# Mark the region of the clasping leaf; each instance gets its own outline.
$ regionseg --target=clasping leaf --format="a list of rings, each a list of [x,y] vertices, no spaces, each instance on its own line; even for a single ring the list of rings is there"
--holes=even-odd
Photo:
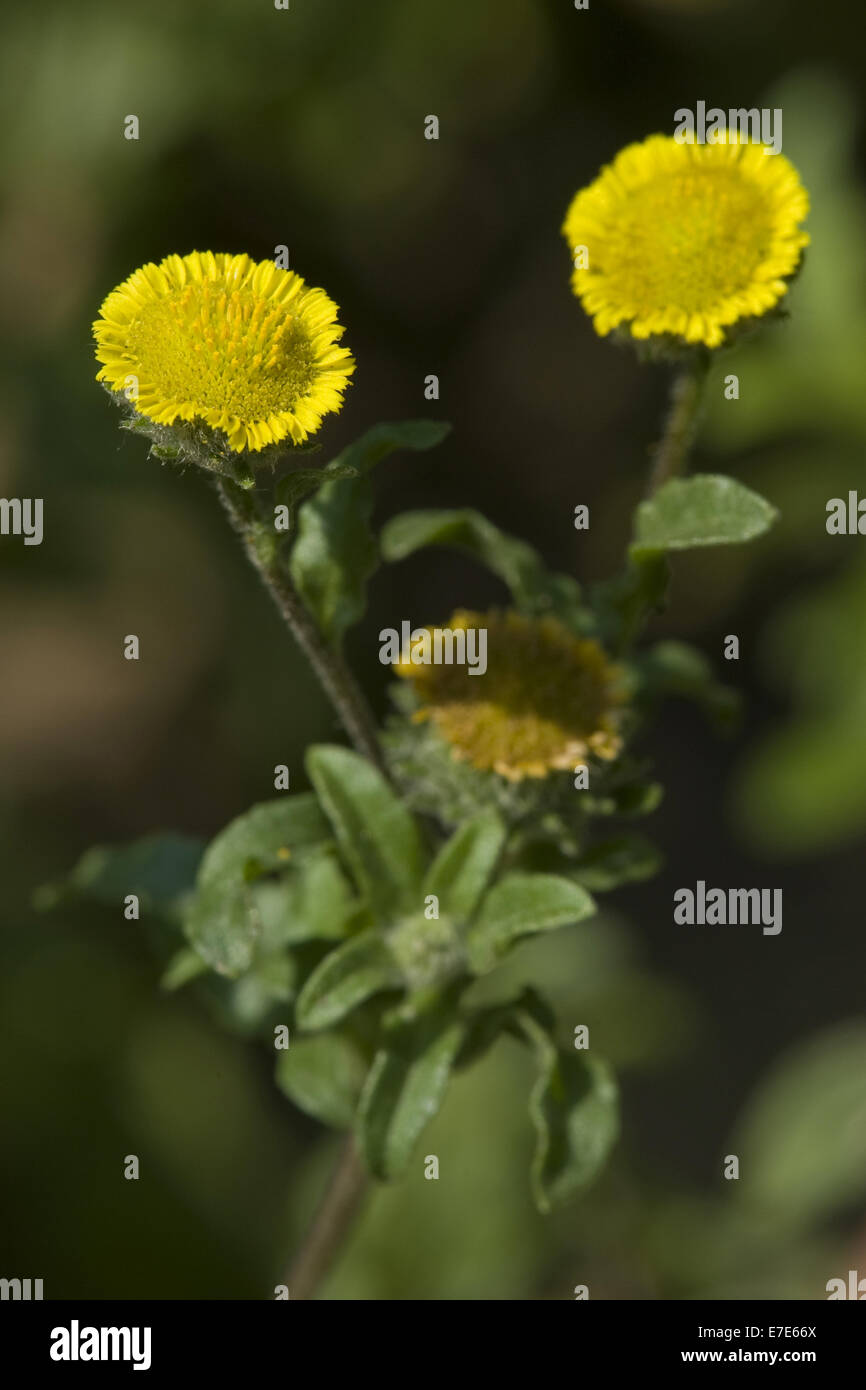
[[[575,923],[595,913],[595,905],[591,896],[584,888],[566,878],[551,874],[513,872],[504,876],[488,893],[474,922],[467,933],[466,944],[471,965],[477,975],[493,969],[516,942],[524,936]]]

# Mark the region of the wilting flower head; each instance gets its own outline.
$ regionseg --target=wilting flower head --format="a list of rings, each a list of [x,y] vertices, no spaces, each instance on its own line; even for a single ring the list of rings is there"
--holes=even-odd
[[[344,330],[336,321],[337,307],[321,289],[309,288],[299,276],[268,261],[255,263],[246,255],[195,252],[144,265],[108,295],[93,328],[101,370],[97,377],[115,391],[124,393],[139,414],[162,426],[178,421],[197,422],[223,433],[231,450],[255,452],[284,439],[299,444],[318,429],[325,413],[341,409],[343,392],[355,365],[349,351],[338,344]]]
[[[719,347],[737,322],[766,314],[783,298],[809,238],[799,227],[808,211],[808,197],[791,162],[762,145],[739,140],[733,131],[724,143],[679,143],[675,138],[655,135],[623,149],[591,185],[578,193],[570,206],[562,229],[574,258],[572,287],[602,336],[619,327],[638,340],[670,335],[689,344]]]
[[[477,769],[496,772],[510,781],[543,777],[590,757],[610,760],[620,752],[619,719],[623,699],[621,675],[595,640],[578,638],[554,618],[531,619],[515,613],[457,611],[449,621],[447,629],[427,629],[431,634],[486,629],[486,672],[472,675],[470,666],[453,664],[416,665],[407,653],[395,669],[400,676],[411,681],[420,706],[412,717],[417,721],[431,720],[455,759],[467,762]]]

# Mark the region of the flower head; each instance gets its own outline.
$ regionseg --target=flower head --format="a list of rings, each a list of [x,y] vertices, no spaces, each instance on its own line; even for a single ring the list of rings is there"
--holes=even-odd
[[[326,412],[340,410],[343,392],[355,365],[349,351],[338,345],[343,330],[336,321],[337,308],[323,290],[308,287],[299,276],[268,261],[255,263],[246,255],[195,252],[144,265],[107,296],[93,328],[101,369],[96,378],[128,396],[138,413],[163,426],[179,421],[197,422],[223,433],[231,450],[254,452],[288,438],[297,445],[318,429]]]
[[[622,150],[591,185],[579,192],[571,203],[562,229],[574,256],[573,289],[602,336],[621,326],[636,340],[670,335],[691,345],[721,346],[733,324],[768,313],[784,296],[809,238],[799,227],[808,211],[808,197],[791,162],[760,144],[742,141],[731,131],[725,143],[679,143],[675,138],[656,135]]]
[[[597,641],[577,638],[555,618],[531,619],[513,612],[480,614],[461,610],[450,618],[447,631],[479,629],[487,631],[487,668],[484,674],[473,674],[467,666],[448,664],[415,665],[409,651],[395,669],[400,676],[411,681],[420,704],[413,717],[417,722],[431,720],[451,750],[452,757],[512,781],[545,777],[588,757],[611,759],[620,752],[619,718],[623,697],[619,669],[611,664]]]

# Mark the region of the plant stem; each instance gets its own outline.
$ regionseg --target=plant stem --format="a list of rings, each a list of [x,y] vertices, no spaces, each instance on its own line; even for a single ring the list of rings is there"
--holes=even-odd
[[[291,632],[309,661],[343,726],[357,750],[387,775],[378,739],[375,721],[359,686],[340,653],[326,642],[288,575],[279,564],[274,551],[270,558],[258,541],[257,529],[263,524],[255,518],[255,505],[250,495],[233,482],[221,478],[218,488],[222,502],[252,564],[259,574]]]
[[[374,719],[361,690],[339,652],[327,643],[279,560],[272,536],[265,531],[256,498],[225,477],[217,483],[221,500],[250,560],[271,595],[284,620],[306,656],[355,748],[387,776]],[[311,1299],[344,1242],[361,1207],[368,1182],[351,1135],[346,1140],[341,1157],[304,1242],[285,1280],[292,1299]]]
[[[368,1181],[355,1147],[353,1138],[350,1134],[345,1142],[341,1156],[306,1238],[285,1279],[291,1300],[311,1299],[348,1235],[361,1207]]]
[[[672,383],[669,410],[662,438],[653,451],[653,465],[647,492],[649,498],[665,483],[683,470],[695,436],[700,406],[711,360],[709,352],[697,352],[689,365],[678,372]]]

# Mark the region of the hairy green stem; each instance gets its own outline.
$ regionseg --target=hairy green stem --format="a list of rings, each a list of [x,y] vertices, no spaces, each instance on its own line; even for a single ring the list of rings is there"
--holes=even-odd
[[[382,771],[386,772],[374,719],[361,690],[339,652],[326,642],[290,578],[276,558],[276,548],[262,546],[260,533],[261,523],[256,524],[254,503],[250,494],[229,480],[221,479],[218,484],[220,497],[233,526],[243,542],[247,555],[272,597],[283,618],[309,662],[355,748]]]
[[[711,360],[709,352],[698,352],[690,364],[679,371],[672,384],[669,410],[662,438],[653,451],[653,465],[647,492],[648,497],[653,496],[663,484],[683,471],[696,433],[700,407]]]
[[[355,748],[387,776],[374,719],[361,690],[339,652],[328,645],[279,559],[274,537],[269,533],[254,495],[224,477],[218,484],[221,500],[250,560],[271,595],[284,620],[306,656]],[[368,1182],[351,1135],[345,1141],[343,1153],[304,1242],[285,1280],[291,1299],[311,1299],[345,1241],[363,1202]]]
[[[290,1299],[311,1300],[344,1243],[359,1213],[369,1181],[360,1161],[353,1138],[350,1134],[345,1142],[341,1156],[306,1238],[285,1279]]]

